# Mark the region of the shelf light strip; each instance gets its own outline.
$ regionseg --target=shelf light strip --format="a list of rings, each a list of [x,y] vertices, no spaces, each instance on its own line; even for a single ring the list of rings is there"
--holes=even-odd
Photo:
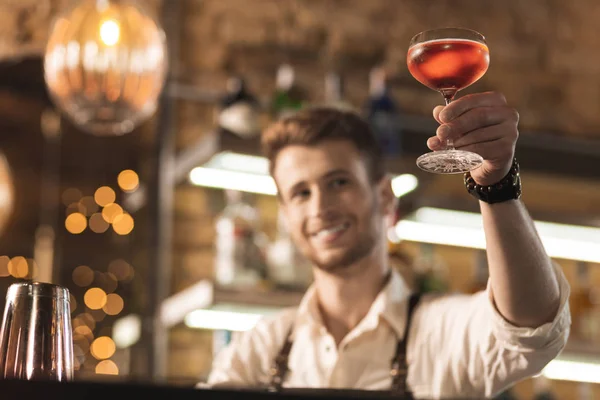
[[[561,360],[560,358],[552,361],[546,366],[542,372],[543,376],[549,379],[591,383],[600,383],[600,363],[575,361]]]
[[[214,330],[245,331],[253,328],[255,325],[263,316],[262,314],[204,309],[197,309],[187,314],[185,318],[184,322],[188,327],[192,328]]]
[[[191,169],[189,179],[194,185],[213,188],[235,190],[252,193],[271,195],[277,195],[277,188],[268,171],[268,162],[266,158],[229,152],[222,152],[212,157],[205,165]],[[414,190],[418,185],[418,179],[413,174],[403,174],[392,178],[392,188],[396,196],[400,197]]]
[[[433,208],[422,208],[397,224],[395,228],[395,234],[398,239],[412,241],[478,249],[485,249],[486,245],[482,222],[480,214]],[[535,225],[544,246],[549,256],[553,258],[566,259],[588,262],[600,263],[600,228],[535,221]]]

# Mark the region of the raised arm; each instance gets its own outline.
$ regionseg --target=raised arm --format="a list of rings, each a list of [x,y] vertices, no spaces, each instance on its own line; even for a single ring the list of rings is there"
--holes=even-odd
[[[502,316],[509,322],[517,326],[536,327],[553,320],[559,308],[560,294],[557,278],[550,259],[544,249],[531,218],[520,199],[512,199],[492,204],[480,201],[486,240],[491,289],[495,305]],[[518,113],[508,106],[503,95],[489,92],[465,96],[456,100],[446,107],[438,106],[434,111],[434,117],[441,123],[436,136],[429,139],[428,144],[432,150],[441,149],[447,138],[453,138],[455,147],[476,152],[484,158],[483,165],[470,173],[476,184],[487,186],[499,183],[508,173],[512,166],[518,134]]]

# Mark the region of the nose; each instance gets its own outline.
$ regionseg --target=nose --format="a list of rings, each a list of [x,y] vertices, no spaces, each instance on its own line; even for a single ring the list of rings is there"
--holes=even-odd
[[[333,194],[326,190],[322,188],[314,189],[310,201],[310,213],[311,217],[322,219],[326,219],[330,216],[335,213],[335,203]]]

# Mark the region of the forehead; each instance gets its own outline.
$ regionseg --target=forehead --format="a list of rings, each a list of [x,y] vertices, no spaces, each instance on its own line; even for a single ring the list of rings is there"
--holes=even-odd
[[[291,145],[284,148],[280,151],[275,160],[275,167],[273,171],[274,178],[282,190],[289,188],[301,182],[309,182],[318,180],[327,174],[335,170],[343,170],[360,178],[367,178],[367,172],[362,157],[352,142],[344,140],[327,140],[311,146],[303,145]]]

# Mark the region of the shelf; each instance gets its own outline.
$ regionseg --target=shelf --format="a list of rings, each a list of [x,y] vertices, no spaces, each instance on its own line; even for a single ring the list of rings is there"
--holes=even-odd
[[[572,361],[587,362],[589,363],[600,364],[600,344],[589,343],[575,338],[570,338],[563,352],[559,355],[558,359]]]
[[[240,313],[251,313],[255,310],[259,309],[263,311],[275,311],[287,307],[298,306],[305,292],[296,290],[290,291],[284,290],[236,289],[217,287],[212,281],[202,280],[166,299],[161,306],[160,319],[166,327],[172,327],[184,321],[186,316],[193,311],[200,309],[211,309],[220,304],[226,305],[230,308],[238,309]]]

